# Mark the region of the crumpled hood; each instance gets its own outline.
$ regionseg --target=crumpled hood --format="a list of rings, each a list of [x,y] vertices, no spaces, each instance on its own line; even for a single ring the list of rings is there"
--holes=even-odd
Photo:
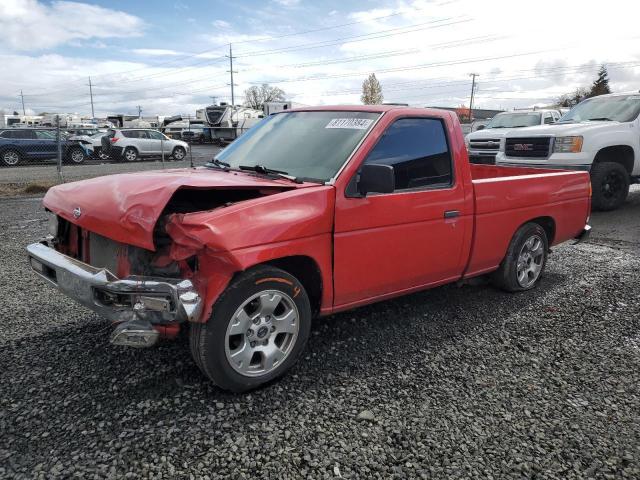
[[[315,185],[310,183],[298,184],[284,180],[273,180],[239,172],[227,172],[204,168],[195,169],[177,169],[112,175],[60,185],[49,189],[43,201],[44,206],[61,217],[85,229],[120,242],[154,250],[153,233],[155,225],[167,204],[176,191],[183,188],[187,189],[236,190],[245,189],[264,190],[270,193],[311,187]]]
[[[618,122],[606,121],[590,121],[578,123],[560,123],[515,129],[511,130],[506,136],[510,138],[516,137],[537,136],[565,136],[582,135],[587,133],[596,132],[600,130],[609,130],[613,127],[622,125]]]

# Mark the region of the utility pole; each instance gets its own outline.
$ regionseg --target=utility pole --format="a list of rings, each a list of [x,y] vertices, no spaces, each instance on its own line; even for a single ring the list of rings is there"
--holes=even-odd
[[[233,107],[235,105],[234,88],[234,79],[233,75],[238,72],[234,72],[233,67],[233,60],[234,58],[232,54],[232,45],[230,42],[229,47],[229,55],[226,56],[229,58],[230,64],[230,71],[229,69],[231,84],[230,82],[231,90],[231,103]]]
[[[23,115],[24,116],[26,116],[25,106],[24,101],[24,97],[22,89],[20,93],[22,103]]]
[[[138,119],[142,118],[141,117],[142,107],[138,105],[137,107],[138,111]]]
[[[89,76],[89,84],[88,84],[90,92],[90,97],[92,113],[92,120],[95,120],[94,103],[93,101],[92,86],[91,78]]]
[[[469,112],[469,121],[472,122],[473,120],[473,106],[475,90],[475,84],[476,86],[475,80],[478,75],[479,77],[479,74],[475,73],[470,73],[472,74],[468,74],[472,77],[472,83],[471,94]]]
[[[210,96],[210,97],[212,100],[212,104],[215,105],[218,97],[216,96]]]

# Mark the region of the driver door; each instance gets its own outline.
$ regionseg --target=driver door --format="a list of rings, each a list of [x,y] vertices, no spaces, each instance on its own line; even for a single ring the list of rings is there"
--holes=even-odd
[[[383,194],[370,193],[363,197],[357,196],[357,173],[353,176],[343,196],[337,191],[334,242],[334,307],[343,308],[459,278],[464,268],[466,248],[472,220],[471,210],[467,209],[462,180],[455,175],[453,160],[443,121],[437,118],[405,117],[392,122],[365,158],[363,162],[394,166],[395,192]]]

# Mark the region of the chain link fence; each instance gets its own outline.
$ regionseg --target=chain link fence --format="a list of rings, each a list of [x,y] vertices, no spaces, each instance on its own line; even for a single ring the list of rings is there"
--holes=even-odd
[[[62,125],[60,117],[55,117],[52,125],[28,126],[16,125],[0,129],[0,194],[13,191],[38,190],[38,185],[43,190],[54,184],[105,175],[138,171],[202,166],[213,158],[220,150],[221,146],[204,140],[200,131],[187,128],[178,134],[168,131],[164,133],[157,129],[145,128],[126,128],[102,129],[95,127],[75,127]]]

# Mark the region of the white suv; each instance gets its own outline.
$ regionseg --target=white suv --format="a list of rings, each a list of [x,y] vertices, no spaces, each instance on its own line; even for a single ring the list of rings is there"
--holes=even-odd
[[[122,160],[130,162],[136,161],[143,157],[161,156],[163,153],[177,161],[183,160],[188,152],[189,146],[186,142],[169,138],[159,131],[151,129],[110,129],[101,140],[101,155],[108,155],[115,160]]]

